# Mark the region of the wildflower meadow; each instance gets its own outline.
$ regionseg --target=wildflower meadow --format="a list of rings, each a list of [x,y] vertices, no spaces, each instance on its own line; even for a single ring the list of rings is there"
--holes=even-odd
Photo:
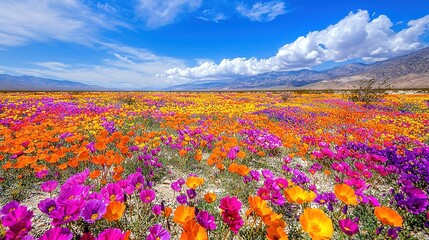
[[[0,239],[59,239],[63,240],[80,239],[163,239],[422,239],[429,239],[429,95],[421,93],[388,94],[379,101],[370,103],[353,102],[343,93],[292,93],[285,97],[276,92],[209,92],[205,93],[131,92],[37,92],[29,93],[5,92],[0,94]]]

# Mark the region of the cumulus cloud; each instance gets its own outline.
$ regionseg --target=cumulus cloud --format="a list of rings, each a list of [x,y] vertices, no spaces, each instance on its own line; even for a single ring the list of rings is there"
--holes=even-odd
[[[202,0],[180,0],[170,1],[148,0],[139,0],[136,9],[137,15],[145,22],[146,26],[151,29],[160,27],[171,23],[175,21],[180,14],[188,12],[192,12],[198,9],[202,5]]]
[[[286,7],[284,2],[278,1],[273,1],[265,3],[259,2],[258,2],[254,4],[250,7],[246,5],[242,4],[239,4],[236,8],[236,9],[239,13],[245,17],[249,18],[251,21],[268,22],[273,20],[278,16],[286,13]]]
[[[10,0],[2,0],[0,3],[0,45],[11,46],[24,45],[31,41],[39,41],[44,42],[52,39],[69,42],[76,42],[82,44],[89,44],[96,36],[97,32],[101,29],[112,29],[120,25],[125,26],[125,24],[109,19],[108,22],[105,16],[93,13],[88,7],[78,0],[68,0],[64,1],[50,0],[24,0],[20,1]]]
[[[218,79],[252,75],[272,71],[282,71],[309,68],[327,61],[339,62],[354,59],[362,59],[368,61],[380,60],[414,51],[424,47],[424,43],[420,41],[421,36],[429,30],[429,15],[409,22],[407,27],[398,32],[391,30],[393,24],[387,16],[381,15],[372,20],[366,10],[360,10],[355,13],[351,12],[336,24],[329,26],[324,30],[310,32],[305,36],[298,37],[294,42],[286,44],[279,49],[275,56],[265,59],[252,58],[248,59],[244,58],[224,59],[218,64],[211,61],[207,61],[195,67],[181,68],[177,67],[169,69],[159,76],[175,79],[189,80],[202,79]]]

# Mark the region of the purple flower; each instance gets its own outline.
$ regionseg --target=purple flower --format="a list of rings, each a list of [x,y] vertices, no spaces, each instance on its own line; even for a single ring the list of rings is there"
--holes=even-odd
[[[207,211],[204,210],[199,212],[196,218],[199,224],[207,230],[213,230],[217,228],[215,221],[214,216],[210,215],[208,211]]]
[[[339,225],[342,231],[346,234],[351,236],[352,235],[356,234],[359,230],[358,224],[354,221],[350,219],[346,218],[345,219],[339,220]]]
[[[250,173],[250,175],[254,181],[259,181],[260,177],[260,173],[256,170],[251,170]]]
[[[405,205],[408,211],[414,214],[419,214],[425,211],[426,211],[426,209],[429,204],[428,198],[425,192],[413,186],[408,186],[403,188],[404,191],[408,197],[406,201]]]
[[[54,180],[50,180],[48,181],[47,181],[43,183],[42,183],[40,187],[42,191],[47,192],[51,192],[56,189],[57,185],[58,185],[58,181]]]
[[[15,201],[12,201],[3,206],[1,210],[1,214],[5,215],[13,211],[19,206],[19,202]]]
[[[181,191],[182,185],[177,181],[175,181],[171,183],[171,187],[174,191],[179,192]]]
[[[184,194],[180,194],[180,195],[176,197],[177,202],[181,204],[186,204],[187,202],[187,196]]]
[[[169,240],[171,236],[169,232],[165,229],[163,228],[161,224],[156,224],[149,229],[150,234],[147,236],[146,240]]]
[[[81,212],[81,216],[85,221],[89,223],[93,223],[98,220],[102,218],[102,217],[106,212],[106,205],[103,201],[97,200],[90,200],[88,201],[87,201],[84,207]]]
[[[48,198],[39,202],[38,207],[40,210],[42,212],[48,215],[52,212],[52,211],[57,209],[57,205],[54,199]]]
[[[129,184],[132,186],[134,190],[139,190],[143,188],[144,187],[145,179],[141,172],[137,172],[132,174],[131,174],[128,176]]]
[[[271,170],[267,169],[264,169],[261,171],[263,176],[265,179],[269,178],[273,178],[274,176],[273,172]]]
[[[196,197],[196,191],[193,189],[188,189],[186,190],[187,196],[190,198],[188,199],[192,199]]]
[[[88,168],[86,169],[80,173],[78,173],[69,177],[63,185],[62,187],[66,187],[72,185],[79,185],[84,184],[84,183],[88,177],[90,173],[89,169]]]
[[[73,236],[69,229],[65,228],[64,228],[57,227],[53,228],[44,233],[39,239],[40,240],[53,240],[51,239],[60,240],[72,240]]]
[[[154,190],[150,189],[145,189],[140,192],[140,198],[144,203],[148,204],[150,203],[155,199],[156,195]]]

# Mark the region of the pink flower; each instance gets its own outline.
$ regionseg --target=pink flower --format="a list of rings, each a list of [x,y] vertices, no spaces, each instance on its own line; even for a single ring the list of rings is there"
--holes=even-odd
[[[47,192],[51,192],[56,189],[57,185],[58,185],[58,181],[54,180],[50,180],[48,181],[47,181],[43,183],[42,183],[40,187],[42,191]]]

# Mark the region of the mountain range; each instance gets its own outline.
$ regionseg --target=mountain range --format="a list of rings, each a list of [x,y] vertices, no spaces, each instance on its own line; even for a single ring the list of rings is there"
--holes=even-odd
[[[263,89],[272,90],[299,89],[350,89],[358,86],[361,81],[373,78],[380,82],[386,81],[392,88],[429,88],[429,47],[412,53],[378,62],[370,64],[354,63],[321,71],[309,70],[268,72],[253,76],[224,81],[209,81],[198,83],[177,85],[169,88],[168,90],[259,90]]]
[[[375,79],[380,82],[385,81],[390,87],[404,89],[429,88],[429,47],[415,52],[370,64],[354,63],[321,71],[309,70],[305,69],[296,71],[279,71],[263,73],[258,75],[234,79],[188,83],[169,87],[161,90],[172,91],[183,91],[242,90],[276,90],[299,89],[319,90],[324,89],[351,89],[359,85],[362,80]],[[0,91],[106,91],[113,90],[94,85],[87,85],[79,82],[47,79],[30,76],[15,76],[4,74],[0,74]]]
[[[14,76],[6,74],[0,74],[0,91],[105,91],[109,89],[94,85],[89,85],[77,82],[71,81],[47,79],[31,76]]]

